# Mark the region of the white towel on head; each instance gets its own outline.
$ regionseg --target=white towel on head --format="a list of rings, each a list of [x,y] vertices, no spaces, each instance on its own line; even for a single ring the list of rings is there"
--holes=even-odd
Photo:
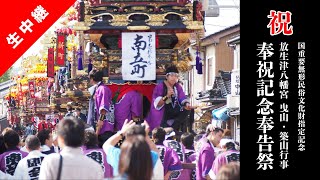
[[[172,132],[166,135],[165,136],[166,141],[167,139],[176,135],[176,134],[173,130]]]

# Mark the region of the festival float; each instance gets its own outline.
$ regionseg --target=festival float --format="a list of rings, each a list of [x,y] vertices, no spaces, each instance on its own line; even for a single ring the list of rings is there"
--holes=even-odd
[[[21,66],[21,71],[10,79],[15,82],[16,85],[10,87],[8,95],[6,97],[9,103],[10,107],[8,117],[10,124],[16,123],[20,123],[20,120],[27,123],[29,122],[33,116],[42,116],[43,114],[50,113],[50,111],[48,107],[49,103],[47,88],[48,81],[53,81],[47,77],[46,70],[46,58],[38,56],[29,56],[22,59]]]
[[[78,13],[76,8],[79,6],[78,0],[63,16],[60,20],[63,26],[55,31],[56,34],[55,45],[52,49],[48,49],[48,56],[49,60],[48,64],[53,64],[59,67],[58,71],[53,72],[51,67],[51,71],[47,75],[54,78],[53,87],[52,91],[50,93],[50,109],[55,112],[65,113],[68,104],[75,108],[79,107],[85,111],[88,105],[88,99],[90,95],[88,91],[88,70],[85,71],[83,64],[81,55],[82,51],[79,45],[80,37],[74,29],[72,28],[74,23],[78,21]]]
[[[155,85],[165,79],[165,70],[168,65],[175,64],[182,74],[188,72],[192,67],[190,63],[192,59],[188,49],[192,40],[197,45],[204,32],[204,23],[202,7],[200,1],[176,0],[144,0],[140,1],[126,0],[121,1],[107,0],[86,0],[78,4],[79,22],[75,23],[73,27],[79,34],[79,54],[83,64],[88,67],[88,72],[93,68],[101,69],[104,73],[105,79],[113,93],[119,92],[118,100],[124,94],[131,90],[137,90],[143,95],[144,103],[143,114],[146,115],[149,109],[152,96],[152,92]]]
[[[71,7],[59,20],[55,25],[60,26],[55,29],[54,33],[50,28],[40,39],[41,48],[36,55],[26,57],[22,57],[21,68],[20,74],[11,78],[16,84],[15,86],[11,87],[6,99],[10,102],[13,98],[15,103],[14,107],[10,104],[8,118],[11,124],[19,121],[21,119],[26,122],[34,121],[33,117],[39,117],[40,119],[57,118],[61,119],[67,103],[75,101],[82,103],[81,101],[67,96],[66,92],[71,89],[68,85],[69,77],[71,78],[71,65],[77,55],[78,39],[75,31],[70,28],[70,25],[75,22],[77,13],[75,7]],[[70,69],[70,71],[61,72],[66,69]],[[87,102],[86,98],[83,102]],[[64,94],[64,97],[60,96]]]

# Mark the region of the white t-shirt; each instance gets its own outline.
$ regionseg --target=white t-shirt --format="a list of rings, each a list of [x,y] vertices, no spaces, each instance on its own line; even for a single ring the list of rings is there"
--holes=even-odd
[[[154,167],[153,172],[152,180],[163,180],[164,178],[164,168],[162,163],[159,157],[158,158]]]
[[[13,180],[18,178],[14,178],[16,177],[9,175],[11,174],[7,174],[1,171],[0,172],[0,179],[3,180]]]
[[[14,178],[22,180],[27,180],[40,177],[39,176],[39,174],[42,161],[46,155],[41,153],[39,150],[36,150],[29,152],[29,154],[24,158],[20,160],[18,164],[14,174]]]

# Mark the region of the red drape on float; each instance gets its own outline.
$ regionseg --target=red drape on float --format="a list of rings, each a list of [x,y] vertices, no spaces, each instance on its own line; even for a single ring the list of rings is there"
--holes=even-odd
[[[127,84],[129,83],[121,84],[117,84],[111,83],[113,84],[107,84],[107,85],[111,90],[114,97],[115,94],[118,90],[118,88],[120,92],[118,97],[117,101],[119,101],[123,95],[130,91],[135,90],[139,92],[145,96],[146,96],[149,101],[152,102],[152,97],[153,89],[155,88],[156,84]]]
[[[48,52],[47,67],[47,77],[54,77],[54,48],[48,48]]]
[[[66,36],[63,34],[59,34],[58,32],[57,39],[57,46],[56,50],[57,48],[56,59],[56,65],[59,66],[65,66],[66,50]]]

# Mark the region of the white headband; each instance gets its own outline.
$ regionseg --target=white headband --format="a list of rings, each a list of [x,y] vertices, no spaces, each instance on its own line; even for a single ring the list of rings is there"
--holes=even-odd
[[[180,73],[173,72],[169,72],[165,74],[167,75],[166,76],[173,74],[178,75]]]

